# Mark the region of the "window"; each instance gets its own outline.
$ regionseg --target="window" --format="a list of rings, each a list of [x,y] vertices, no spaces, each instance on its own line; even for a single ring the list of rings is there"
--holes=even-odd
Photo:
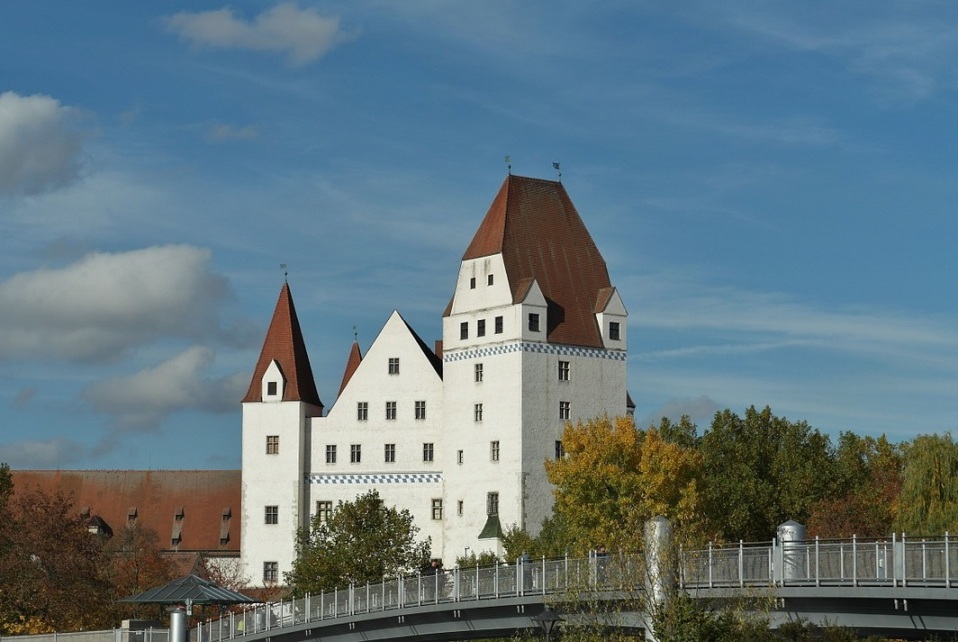
[[[558,363],[558,381],[570,381],[570,362],[559,360]]]
[[[478,403],[474,405],[474,420],[477,422],[481,422],[483,413],[483,403]]]
[[[609,336],[610,340],[620,340],[620,327],[618,322],[610,322],[609,327]]]
[[[357,421],[368,421],[368,402],[357,402]]]
[[[385,444],[384,449],[384,463],[395,463],[396,452],[396,448],[395,444]]]
[[[498,492],[491,492],[487,494],[487,515],[490,516],[499,514],[499,496]]]
[[[426,419],[426,400],[420,401],[415,401],[415,419],[420,420]]]
[[[494,275],[490,273],[487,277],[487,284],[488,286],[492,286],[494,282]]]
[[[483,363],[475,363],[475,382],[483,382]]]
[[[571,411],[571,403],[567,401],[559,401],[559,419],[566,420],[570,419]]]
[[[439,499],[432,499],[432,520],[441,520],[443,517],[443,501],[440,497]]]
[[[464,511],[464,504],[463,500],[459,500],[457,503],[457,512],[459,516],[462,516]]]
[[[457,462],[459,465],[463,464],[463,460],[464,458],[463,454],[464,450],[458,450],[457,453]]]
[[[335,464],[337,460],[337,445],[326,445],[326,464]]]
[[[275,396],[277,393],[277,382],[273,381],[269,381],[271,382],[267,382],[267,396]]]
[[[393,401],[387,401],[385,404],[385,416],[386,420],[395,420],[397,415],[397,402]]]
[[[361,444],[352,444],[350,448],[350,463],[361,463]]]
[[[328,522],[332,516],[333,510],[333,502],[331,501],[321,500],[316,502],[316,513],[320,522],[323,523]]]
[[[393,375],[399,375],[399,358],[388,358],[388,374]]]
[[[486,320],[482,319],[477,321],[477,337],[481,337],[485,336],[485,321]]]
[[[434,461],[434,443],[423,443],[423,462],[430,462]]]
[[[497,334],[501,334],[503,331],[503,316],[495,316],[494,323],[495,327],[494,332]]]
[[[278,562],[274,561],[267,561],[263,563],[263,582],[266,584],[275,584],[278,580]]]
[[[530,313],[528,317],[529,322],[528,327],[530,332],[539,332],[540,328],[539,319],[539,314],[535,313]]]
[[[470,280],[470,289],[475,289],[476,285],[476,279],[475,277],[471,277]]]
[[[468,322],[460,322],[460,340],[468,340]]]
[[[562,441],[557,439],[555,442],[555,459],[560,459],[564,457],[565,453]]]
[[[279,454],[279,435],[271,435],[266,437],[266,454],[270,455]]]
[[[278,524],[278,506],[265,506],[265,524],[270,525],[274,525]]]
[[[491,461],[495,462],[499,461],[500,455],[500,443],[497,439],[496,441],[490,441],[490,455]]]

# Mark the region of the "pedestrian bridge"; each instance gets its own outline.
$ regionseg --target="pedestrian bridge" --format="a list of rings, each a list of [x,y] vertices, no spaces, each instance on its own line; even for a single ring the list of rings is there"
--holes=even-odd
[[[655,600],[674,588],[715,605],[731,601],[778,626],[785,622],[802,620],[821,625],[850,627],[864,634],[888,635],[902,638],[953,637],[958,628],[958,548],[948,535],[935,539],[843,540],[793,541],[711,547],[678,553],[673,573],[660,574],[646,558],[614,554],[607,557],[544,559],[483,568],[458,568],[435,575],[404,577],[256,607],[202,624],[191,631],[192,642],[253,641],[282,642],[412,639],[444,641],[514,635],[517,630],[535,628],[534,618],[548,604],[566,620],[565,625],[589,623],[637,631],[646,630],[646,613]]]

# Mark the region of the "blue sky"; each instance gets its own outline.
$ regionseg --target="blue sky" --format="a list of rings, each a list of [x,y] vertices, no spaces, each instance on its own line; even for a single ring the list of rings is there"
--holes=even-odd
[[[440,315],[451,294],[461,256],[505,175],[508,154],[515,174],[554,179],[553,162],[561,162],[562,180],[602,252],[630,313],[629,387],[641,422],[689,413],[704,429],[716,409],[771,405],[774,412],[835,435],[845,430],[903,440],[958,425],[958,356],[956,122],[958,6],[931,2],[727,2],[383,1],[180,3],[165,1],[143,3],[20,2],[5,5],[0,16],[0,459],[17,468],[238,468],[240,405],[283,279],[280,263],[285,263],[323,401],[332,406],[355,330],[365,350],[394,308],[430,343],[441,335]]]

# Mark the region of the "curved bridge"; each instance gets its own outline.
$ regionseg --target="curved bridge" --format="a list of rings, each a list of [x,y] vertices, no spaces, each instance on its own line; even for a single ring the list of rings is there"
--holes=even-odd
[[[219,642],[227,640],[280,642],[382,640],[394,639],[451,640],[510,636],[520,629],[536,628],[533,619],[549,603],[568,621],[646,631],[646,614],[656,597],[675,587],[698,599],[726,604],[730,599],[776,626],[789,621],[804,620],[814,624],[849,627],[860,632],[908,638],[952,636],[958,629],[958,548],[948,535],[937,539],[835,540],[734,545],[678,553],[678,573],[661,574],[640,556],[546,559],[486,568],[460,568],[433,575],[406,577],[262,606],[202,624],[191,632],[192,642]]]

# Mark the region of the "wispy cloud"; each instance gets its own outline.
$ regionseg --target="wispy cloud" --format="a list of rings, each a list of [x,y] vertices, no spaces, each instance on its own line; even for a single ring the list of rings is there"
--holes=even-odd
[[[58,438],[47,440],[26,440],[5,444],[0,444],[0,461],[7,463],[13,468],[20,469],[58,469],[65,466],[70,466],[82,461],[88,456],[88,450],[84,445],[65,438]]]
[[[240,49],[286,53],[290,65],[302,65],[316,61],[337,45],[349,39],[349,35],[341,29],[339,17],[323,17],[315,8],[301,9],[294,3],[281,3],[250,20],[239,17],[229,8],[203,12],[180,12],[164,20],[167,28],[196,46],[226,49]]]
[[[237,140],[249,140],[256,139],[259,135],[257,128],[251,125],[239,127],[227,124],[218,123],[209,128],[205,136],[206,140],[216,143]]]

